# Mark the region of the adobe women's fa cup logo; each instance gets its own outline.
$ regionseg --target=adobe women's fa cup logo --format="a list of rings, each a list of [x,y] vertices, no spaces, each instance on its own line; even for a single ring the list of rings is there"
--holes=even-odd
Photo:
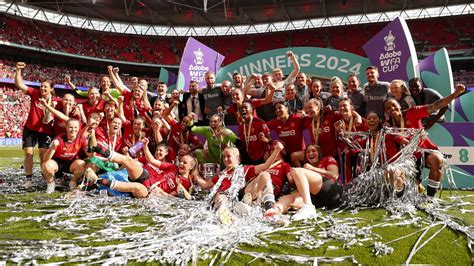
[[[194,63],[198,65],[202,65],[204,63],[203,56],[204,58],[204,53],[202,52],[200,48],[199,47],[197,51],[193,51],[193,52],[195,56]]]
[[[392,31],[389,31],[388,35],[384,37],[385,43],[386,41],[385,51],[393,51],[396,46],[394,42],[395,38],[395,37],[392,33]]]
[[[401,61],[402,51],[399,51],[395,50],[396,45],[394,44],[395,37],[392,33],[392,31],[388,31],[390,32],[383,38],[385,42],[384,48],[385,52],[384,54],[382,50],[382,52],[379,57],[382,72],[384,73],[397,71],[400,65]]]

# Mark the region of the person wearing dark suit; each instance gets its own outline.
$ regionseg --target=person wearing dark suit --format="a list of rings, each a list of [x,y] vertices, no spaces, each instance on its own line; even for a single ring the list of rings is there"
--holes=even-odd
[[[200,126],[209,125],[205,118],[205,101],[204,97],[198,90],[198,83],[192,80],[189,85],[189,92],[186,92],[183,96],[183,100],[181,101],[179,110],[180,120],[185,116],[189,115],[191,113],[195,113],[196,115],[194,119],[194,124]]]
[[[169,103],[170,99],[171,99],[167,93],[168,88],[166,83],[164,82],[159,82],[156,90],[157,96],[152,97],[149,99],[151,106],[153,106],[155,101],[159,100],[165,103]]]

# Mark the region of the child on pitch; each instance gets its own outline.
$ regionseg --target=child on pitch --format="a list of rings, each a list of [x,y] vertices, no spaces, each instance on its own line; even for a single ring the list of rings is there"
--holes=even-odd
[[[270,217],[276,217],[281,214],[287,212],[289,208],[298,209],[297,213],[293,215],[292,220],[296,221],[301,220],[312,219],[316,217],[316,207],[323,207],[334,208],[340,205],[342,201],[342,188],[337,181],[338,175],[338,166],[336,160],[331,156],[323,157],[321,150],[317,145],[312,144],[307,146],[305,153],[307,163],[304,166],[304,168],[294,168],[290,173],[297,188],[297,192],[281,197],[274,207],[265,212],[265,216]]]
[[[120,192],[125,192],[130,193],[137,198],[144,198],[152,194],[177,196],[181,195],[187,199],[191,199],[189,191],[192,185],[193,179],[198,175],[197,166],[197,160],[189,155],[182,157],[178,165],[161,161],[154,157],[148,148],[148,138],[143,139],[144,144],[143,149],[146,160],[142,163],[134,159],[127,155],[124,155],[105,149],[98,145],[94,147],[93,143],[89,143],[89,151],[98,153],[109,161],[120,164],[125,168],[128,174],[128,178],[130,182],[119,181],[113,179],[99,178],[93,171],[88,169],[85,174],[87,180]],[[163,154],[162,158],[167,154]]]
[[[205,180],[200,177],[196,176],[196,180],[199,186],[204,189],[212,189],[209,197],[212,199],[212,207],[216,210],[220,220],[224,224],[228,224],[232,223],[232,216],[230,209],[237,199],[239,192],[247,186],[250,188],[247,191],[252,198],[260,192],[263,194],[262,199],[264,206],[271,207],[274,202],[273,188],[270,175],[265,174],[254,178],[269,167],[274,163],[283,147],[279,141],[272,153],[263,164],[255,165],[241,165],[239,150],[234,147],[227,147],[223,152],[223,161],[226,168],[221,171],[219,175],[207,180]],[[248,202],[252,200],[251,198]]]
[[[58,136],[52,141],[52,145],[45,153],[44,162],[41,166],[43,176],[47,183],[47,193],[50,194],[54,192],[55,188],[55,181],[54,179],[56,174],[69,173],[73,173],[73,177],[69,183],[70,190],[73,190],[77,188],[77,180],[82,177],[85,167],[85,163],[82,159],[84,158],[84,154],[80,154],[85,146],[85,139],[79,134],[80,122],[76,119],[69,119],[66,125],[66,134]]]

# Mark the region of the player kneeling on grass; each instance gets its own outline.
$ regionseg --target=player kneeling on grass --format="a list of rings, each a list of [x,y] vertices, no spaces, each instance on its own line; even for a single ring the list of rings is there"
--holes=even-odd
[[[75,189],[77,186],[77,180],[83,176],[85,166],[85,162],[79,158],[83,157],[82,151],[85,146],[85,139],[78,134],[80,125],[80,122],[76,119],[69,119],[66,124],[66,134],[58,136],[52,141],[52,146],[45,152],[44,162],[41,167],[43,176],[47,183],[47,193],[50,194],[54,192],[55,188],[55,181],[54,179],[56,174],[69,173],[73,173],[73,177],[69,183],[71,190]]]
[[[342,193],[342,187],[337,183],[338,173],[338,168],[337,163],[332,156],[322,157],[322,154],[318,146],[312,144],[306,147],[306,158],[307,162],[303,168],[294,168],[290,174],[292,177],[297,188],[297,192],[281,197],[274,207],[266,211],[265,216],[269,217],[276,216],[287,211],[290,208],[299,209],[297,213],[291,219],[295,221],[316,218],[316,211],[315,207],[324,207],[333,208],[341,205]]]
[[[240,165],[240,157],[239,150],[234,147],[227,147],[223,152],[223,162],[226,168],[220,174],[206,181],[200,177],[196,178],[197,183],[204,189],[208,189],[213,188],[210,194],[212,201],[213,208],[217,211],[220,221],[224,224],[228,224],[232,223],[232,216],[230,213],[230,206],[244,187],[251,187],[247,191],[250,198],[248,202],[252,201],[254,196],[261,195],[264,206],[272,207],[274,203],[273,189],[271,177],[268,174],[258,175],[263,171],[269,168],[274,162],[283,147],[282,143],[278,143],[275,147],[272,153],[263,164],[254,166],[248,165]]]
[[[191,197],[188,191],[192,185],[192,181],[197,173],[197,160],[191,156],[188,155],[181,158],[178,166],[173,164],[161,161],[153,157],[148,147],[149,139],[145,138],[140,141],[144,142],[143,150],[147,161],[143,164],[127,155],[123,155],[99,146],[89,146],[89,151],[98,153],[108,160],[122,165],[127,170],[129,182],[125,182],[97,177],[93,170],[87,169],[85,176],[88,180],[120,192],[132,193],[135,198],[144,198],[151,194],[170,195],[175,196],[179,195],[191,200]]]

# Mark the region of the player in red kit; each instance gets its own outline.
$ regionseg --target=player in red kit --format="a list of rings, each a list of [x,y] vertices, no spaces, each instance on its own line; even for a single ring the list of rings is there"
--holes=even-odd
[[[129,156],[120,154],[98,146],[90,146],[89,150],[98,153],[105,158],[112,162],[120,164],[127,170],[129,182],[98,178],[93,171],[87,171],[85,176],[89,180],[117,191],[130,193],[137,198],[142,198],[146,197],[156,189],[158,194],[167,194],[175,196],[182,192],[189,199],[189,190],[195,175],[198,175],[197,168],[197,160],[191,156],[187,155],[182,158],[177,166],[171,163],[162,162],[154,157],[148,149],[148,139],[143,139],[144,145],[143,149],[146,159],[143,163],[135,160]]]
[[[213,188],[210,195],[213,200],[213,208],[216,210],[220,220],[224,224],[228,224],[232,223],[232,216],[229,209],[229,201],[236,200],[239,193],[244,187],[248,187],[244,191],[249,193],[250,197],[249,201],[252,201],[255,196],[262,193],[262,202],[266,208],[274,205],[274,198],[272,186],[272,180],[269,174],[259,175],[263,171],[277,165],[271,165],[276,162],[278,164],[278,155],[283,148],[283,146],[279,141],[274,147],[271,154],[264,163],[257,165],[240,165],[240,154],[238,149],[234,147],[227,147],[223,152],[223,161],[225,168],[219,175],[207,180],[198,177],[195,179],[200,187],[204,189],[208,189]]]
[[[80,158],[84,158],[83,150],[85,146],[85,140],[80,136],[79,132],[80,122],[76,119],[69,119],[66,125],[66,134],[58,136],[52,141],[52,144],[45,154],[45,160],[42,166],[42,170],[43,176],[47,183],[47,193],[50,194],[54,192],[55,186],[55,182],[54,178],[56,173],[71,173],[74,175],[69,184],[71,191],[77,187],[77,180],[82,177],[85,169],[85,162]]]
[[[25,185],[27,187],[31,186],[32,182],[33,159],[34,153],[34,148],[38,143],[40,164],[44,163],[44,156],[51,143],[53,131],[53,125],[52,121],[46,124],[42,121],[45,115],[45,108],[40,102],[41,98],[46,100],[49,105],[55,104],[53,103],[58,101],[52,97],[53,85],[50,81],[42,82],[39,90],[27,87],[23,81],[22,75],[22,71],[27,65],[23,62],[16,62],[15,82],[15,86],[31,97],[31,104],[27,119],[23,130],[22,145],[24,152],[24,162],[25,174],[27,178]]]
[[[408,128],[423,129],[422,119],[428,117],[432,113],[448,105],[453,100],[464,92],[465,86],[457,83],[455,92],[431,104],[427,105],[416,106],[406,110],[402,111],[400,105],[396,99],[392,98],[388,98],[384,103],[384,108],[386,113],[390,118],[390,122],[393,126],[401,128]],[[424,154],[416,153],[417,158],[424,156],[426,167],[430,168],[428,179],[427,195],[433,198],[439,187],[442,176],[442,167],[443,155],[438,150],[437,146],[427,137],[422,137],[418,146],[426,150],[422,153]],[[409,140],[400,137],[401,144],[407,144]]]
[[[140,116],[145,116],[146,112],[152,109],[148,100],[146,93],[146,88],[144,84],[139,84],[133,88],[131,92],[127,90],[122,91],[122,96],[124,96],[124,106],[123,104],[124,115],[127,120],[132,121],[135,117]]]
[[[82,108],[87,119],[89,119],[91,113],[102,113],[104,110],[105,102],[102,98],[101,100],[101,95],[98,88],[94,87],[90,87],[88,90],[88,99],[87,101],[83,103]]]
[[[170,149],[168,157],[169,161],[175,160],[178,152],[184,144],[188,145],[190,150],[202,149],[203,147],[199,139],[196,135],[192,133],[189,127],[191,122],[193,118],[189,116],[185,116],[180,123],[177,122],[173,119],[169,119],[168,121],[171,127],[168,142]]]
[[[250,102],[244,102],[240,111],[240,114],[243,119],[243,123],[239,125],[239,135],[242,142],[245,150],[242,161],[249,164],[258,164],[264,162],[264,154],[268,149],[268,145],[270,141],[270,132],[266,124],[262,119],[253,116],[254,109]]]
[[[243,93],[241,89],[234,89],[232,92],[232,100],[233,104],[229,106],[226,110],[227,114],[234,115],[236,120],[239,124],[242,122],[240,116],[240,109],[241,109],[245,99]],[[251,99],[249,100],[253,107],[255,109],[272,101],[273,94],[275,90],[275,88],[271,82],[268,82],[266,85],[270,92],[265,98],[261,99]],[[255,111],[254,110],[253,115],[257,116]]]
[[[278,102],[275,106],[275,113],[277,117],[267,123],[268,128],[272,131],[274,131],[278,134],[278,138],[286,145],[285,149],[287,154],[287,160],[295,152],[303,151],[305,148],[303,133],[303,118],[299,114],[295,114],[289,115],[288,103],[285,101],[281,101],[283,102]]]
[[[137,143],[137,142],[142,140],[143,138],[148,137],[148,134],[146,130],[145,132],[145,119],[141,117],[136,117],[133,121],[131,125],[130,122],[126,122],[124,126],[124,130],[123,137],[124,147],[122,151],[123,155],[127,153],[129,148],[130,148]],[[137,157],[144,155],[140,152],[138,156]]]
[[[368,128],[365,119],[361,118],[359,114],[355,111],[352,102],[349,98],[342,98],[339,102],[339,112],[342,119],[341,119],[335,123],[336,130],[338,131],[339,138],[337,142],[340,153],[340,160],[342,167],[342,179],[344,184],[349,183],[356,171],[355,171],[357,164],[357,155],[360,151],[348,149],[342,139],[347,133],[354,132],[364,132],[368,130]]]
[[[342,187],[337,183],[338,175],[338,165],[335,159],[331,156],[322,157],[321,149],[317,146],[312,144],[307,146],[305,155],[307,162],[303,168],[294,168],[290,174],[294,181],[297,188],[297,192],[281,197],[274,207],[266,211],[265,216],[269,217],[273,217],[285,212],[290,208],[294,208],[299,209],[297,213],[293,215],[292,219],[296,221],[301,220],[311,219],[316,217],[316,211],[315,207],[323,207],[333,208],[339,206],[342,201]]]
[[[311,143],[318,144],[321,148],[324,156],[332,156],[337,159],[338,155],[337,150],[336,134],[334,124],[336,121],[340,120],[340,116],[333,112],[334,111],[322,112],[322,102],[317,99],[310,99],[305,105],[305,112],[308,116],[304,120],[303,124],[305,129],[308,129],[311,139]],[[304,152],[295,152],[291,157],[291,162],[293,166],[300,167],[301,163],[304,159]]]
[[[66,124],[69,119],[72,118],[76,119],[82,122],[81,125],[87,121],[84,114],[82,109],[82,105],[75,105],[75,97],[71,94],[65,94],[62,99],[61,103],[59,103],[54,109],[52,105],[48,105],[46,99],[40,99],[40,103],[48,110],[49,110],[52,115],[54,122],[54,135],[60,135],[66,133]]]

